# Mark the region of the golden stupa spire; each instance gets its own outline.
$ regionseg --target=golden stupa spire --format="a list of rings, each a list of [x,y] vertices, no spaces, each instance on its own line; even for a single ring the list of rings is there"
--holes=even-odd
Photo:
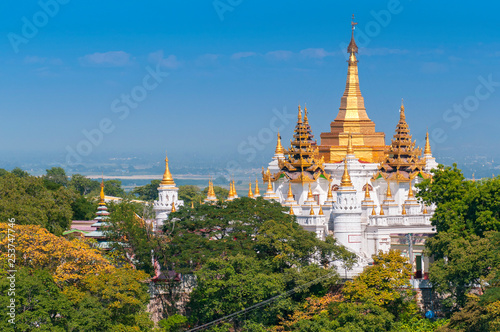
[[[400,120],[405,120],[405,112],[403,99],[403,97],[401,101],[400,114]]]
[[[255,190],[255,195],[253,196],[258,197],[260,196],[260,191],[258,185],[258,179],[256,179]]]
[[[309,182],[308,196],[307,198],[308,200],[313,199],[313,196],[311,188],[311,184]]]
[[[291,182],[289,182],[289,185],[287,197],[289,200],[293,200],[294,198],[291,186]]]
[[[252,184],[250,180],[249,185],[248,196],[249,198],[253,198],[254,196],[252,190]]]
[[[320,207],[318,215],[324,215],[324,213],[322,209],[321,204]]]
[[[406,215],[407,214],[406,209],[404,203],[402,206],[402,215]]]
[[[300,104],[298,107],[298,119],[297,123],[302,123],[302,112]]]
[[[344,160],[344,171],[343,175],[341,179],[341,187],[351,187],[353,186],[351,180],[348,170],[347,164],[347,160],[345,158]]]
[[[426,140],[425,144],[424,155],[430,155],[432,154],[431,149],[430,143],[429,140],[429,135],[427,130],[426,135]]]
[[[379,215],[384,215],[384,211],[382,206],[381,206]]]
[[[176,212],[175,203],[174,202],[171,204],[172,206],[171,212]]]
[[[409,184],[409,189],[408,198],[413,198],[414,196],[412,187],[412,183],[410,179]]]
[[[372,209],[372,211],[371,215],[376,215],[375,206],[375,204]]]
[[[291,206],[290,208],[289,215],[294,215],[293,207]]]
[[[194,201],[191,201],[191,209],[194,209]]]
[[[369,200],[371,199],[369,191],[369,186],[368,181],[365,187],[365,197],[364,195],[365,200]]]
[[[278,130],[277,139],[277,145],[275,150],[275,154],[284,154],[284,149],[281,142],[281,137],[279,132]]]
[[[353,155],[354,153],[353,147],[352,144],[352,135],[350,132],[348,136],[347,154],[348,155]]]
[[[306,104],[304,107],[304,123],[307,124],[308,124],[307,108]]]
[[[388,180],[387,184],[386,197],[386,199],[392,198],[392,195],[390,186],[390,182]]]
[[[316,215],[314,214],[313,205],[311,205],[311,206],[309,215],[310,214],[311,215]]]
[[[232,199],[234,198],[234,194],[233,183],[234,182],[230,181],[229,193],[228,194],[228,199]]]
[[[159,183],[162,185],[171,185],[175,186],[175,183],[169,169],[168,158],[166,155],[165,162],[165,171],[161,182]]]
[[[332,190],[331,181],[329,181],[328,189],[327,200],[333,200],[333,195]]]
[[[268,193],[269,192],[272,192],[273,190],[273,188],[271,182],[271,178],[269,177],[267,188]]]
[[[103,177],[101,182],[100,189],[101,187],[100,192],[100,200],[99,205],[105,205],[105,201],[104,186],[104,182]]]
[[[423,214],[427,214],[428,213],[426,205],[425,207],[424,205]]]

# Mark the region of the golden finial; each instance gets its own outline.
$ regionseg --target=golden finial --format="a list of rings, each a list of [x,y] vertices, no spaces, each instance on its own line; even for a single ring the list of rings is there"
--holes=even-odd
[[[373,206],[371,215],[376,215],[375,206]]]
[[[333,200],[333,196],[332,191],[331,181],[329,181],[328,187],[328,191],[327,200],[331,200],[329,199]]]
[[[315,215],[314,212],[312,204],[311,206],[309,215],[310,214],[311,215]]]
[[[365,200],[369,200],[371,199],[369,191],[369,186],[368,181],[365,187]]]
[[[252,190],[252,184],[250,180],[249,185],[248,196],[249,198],[253,198],[254,196]]]
[[[347,161],[348,160],[344,159],[344,171],[343,175],[341,179],[341,187],[351,187],[353,186],[351,180],[348,170],[347,165]]]
[[[233,188],[233,183],[234,182],[230,181],[229,193],[228,194],[228,199],[232,199],[234,197]]]
[[[101,182],[100,189],[101,187],[100,192],[100,200],[99,205],[101,205],[105,204],[105,200],[104,187],[104,182],[103,177]]]
[[[294,215],[294,212],[293,207],[290,207],[289,215]]]
[[[298,109],[298,121],[296,122],[301,123],[302,123],[302,114],[301,107],[299,104]]]
[[[176,212],[175,204],[173,203],[172,202],[172,207],[171,212],[173,212],[171,213]]]
[[[381,206],[379,215],[384,215],[384,211],[382,206]]]
[[[304,109],[304,123],[308,124],[306,123],[308,123],[308,119],[307,112],[308,114],[307,110],[307,107],[305,104]]]
[[[191,201],[191,209],[194,209],[194,201]]]
[[[278,130],[277,139],[277,144],[275,152],[275,154],[284,154],[284,149],[281,142],[281,137],[279,132]]]
[[[320,207],[318,215],[324,215],[321,205],[320,206]]]
[[[260,196],[260,191],[258,185],[258,179],[256,179],[255,194],[255,196]]]
[[[348,46],[347,51],[349,53],[353,54],[358,52],[358,48],[355,42],[354,35],[355,26],[359,23],[355,22],[354,21],[354,14],[352,14],[351,27],[351,40]]]
[[[426,135],[426,140],[424,152],[424,155],[430,155],[432,154],[431,149],[430,143],[429,140],[429,135],[427,130]]]
[[[351,155],[355,153],[354,152],[352,144],[352,135],[350,132],[348,135],[347,155]]]
[[[165,170],[162,181],[159,183],[162,185],[174,185],[175,187],[175,183],[170,172],[169,167],[168,161],[168,157],[166,155],[165,162]]]
[[[273,188],[271,182],[271,177],[269,177],[268,182],[267,191],[269,192],[273,191]]]
[[[403,99],[401,100],[400,115],[400,120],[404,120],[405,118],[405,110],[404,106]]]
[[[295,199],[294,198],[291,186],[291,182],[289,182],[289,185],[287,198],[291,200]]]
[[[308,197],[307,196],[308,200],[311,199],[313,199],[313,196],[311,188],[311,184],[309,182]]]
[[[410,179],[409,184],[409,189],[408,198],[413,198],[414,196],[412,187],[412,183]]]
[[[426,205],[425,207],[424,205],[423,214],[427,214],[428,213]]]
[[[404,203],[402,206],[402,215],[406,215],[407,214],[406,211]]]
[[[392,195],[390,187],[390,183],[388,180],[387,183],[388,187],[387,185],[386,197],[387,199],[392,198]]]

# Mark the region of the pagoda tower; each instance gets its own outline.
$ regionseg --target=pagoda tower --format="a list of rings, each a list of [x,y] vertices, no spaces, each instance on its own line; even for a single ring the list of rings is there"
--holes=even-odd
[[[155,229],[159,230],[163,224],[163,222],[167,219],[170,212],[175,212],[179,207],[184,205],[183,201],[178,199],[178,189],[176,186],[171,173],[170,174],[168,157],[166,155],[165,162],[165,171],[162,180],[158,189],[159,195],[159,199],[153,203],[153,208],[156,214],[156,225]]]
[[[366,162],[377,163],[383,159],[385,150],[385,134],[381,132],[375,132],[375,123],[368,117],[359,85],[358,68],[356,54],[359,51],[354,38],[354,30],[356,23],[352,21],[351,39],[346,52],[349,53],[347,78],[345,89],[337,116],[330,126],[331,132],[321,133],[321,144],[319,148],[320,155],[325,158],[326,162],[335,163],[341,162],[346,157],[346,147],[348,143],[348,135],[352,133],[353,146],[356,157]]]
[[[432,169],[437,168],[438,164],[435,160],[436,159],[432,156],[431,145],[430,147],[429,136],[428,132],[427,130],[425,141],[426,141],[425,146],[423,158],[425,161],[425,171],[429,173]]]
[[[383,177],[386,181],[408,182],[418,176],[429,179],[430,175],[425,171],[426,161],[420,158],[422,151],[420,148],[416,148],[408,125],[406,121],[405,109],[402,101],[400,109],[400,118],[396,128],[396,132],[390,146],[387,147],[386,156],[380,165],[379,170],[373,177],[374,180]]]
[[[92,226],[92,227],[96,227],[96,230],[100,230],[102,226],[106,226],[106,222],[105,221],[110,218],[109,217],[110,213],[107,211],[107,207],[105,201],[104,187],[104,183],[102,179],[100,193],[100,198],[97,211],[96,216],[94,220],[96,221]]]
[[[205,203],[209,204],[213,204],[217,202],[218,200],[215,194],[214,188],[213,186],[213,182],[209,180],[209,186],[207,194],[207,196],[204,201]]]

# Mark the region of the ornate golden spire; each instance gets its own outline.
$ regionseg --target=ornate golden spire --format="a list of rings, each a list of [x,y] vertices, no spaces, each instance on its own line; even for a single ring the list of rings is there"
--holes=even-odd
[[[100,186],[101,190],[100,188],[100,200],[99,205],[105,205],[105,201],[104,186],[104,181],[103,178]]]
[[[313,196],[311,188],[311,184],[309,183],[308,195],[307,199],[310,200],[314,199],[313,198]]]
[[[424,152],[424,155],[430,155],[432,154],[431,149],[430,143],[429,140],[429,135],[427,130],[426,135],[426,140]]]
[[[311,206],[309,215],[310,214],[311,215],[316,215],[314,214],[313,205],[311,205]]]
[[[289,200],[293,200],[294,198],[291,186],[291,182],[289,182],[288,194],[287,197]]]
[[[171,212],[176,212],[175,203],[174,202],[171,204],[172,206]]]
[[[375,206],[375,204],[372,209],[372,211],[371,215],[376,215]]]
[[[355,26],[359,23],[355,22],[354,21],[354,14],[352,14],[351,25],[351,39],[347,49],[347,52],[352,54],[354,53],[358,53],[358,48],[355,42],[354,35]]]
[[[368,181],[365,187],[365,200],[369,200],[371,199],[369,191],[369,186]]]
[[[304,124],[308,124],[307,110],[307,106],[305,104],[304,109]]]
[[[425,207],[424,205],[423,214],[427,214],[428,213],[426,205]]]
[[[384,211],[382,206],[381,206],[379,215],[384,215]]]
[[[274,191],[273,190],[273,188],[271,183],[270,176],[269,178],[267,187],[267,191],[270,192]]]
[[[351,180],[348,170],[347,166],[347,162],[345,158],[344,160],[344,171],[343,175],[341,179],[341,187],[351,187],[353,186]]]
[[[386,199],[388,199],[392,198],[392,195],[390,186],[390,182],[388,180],[387,184],[386,197]]]
[[[260,196],[260,191],[258,185],[258,179],[256,179],[255,191],[255,195],[253,196],[258,197]]]
[[[290,208],[289,215],[294,215],[293,207],[291,206]]]
[[[275,150],[275,154],[284,154],[284,149],[281,142],[281,137],[279,132],[278,130],[277,139],[277,145]]]
[[[248,196],[249,198],[253,198],[254,196],[252,190],[252,184],[250,180],[249,185]]]
[[[175,186],[175,183],[169,169],[168,158],[166,155],[165,162],[165,170],[162,181],[159,183],[162,185],[171,185]]]
[[[400,121],[405,120],[405,112],[403,99],[403,97],[401,101],[400,112]]]
[[[328,189],[327,200],[333,200],[332,187],[331,189],[332,185],[331,187],[331,181],[329,181]]]
[[[228,196],[228,198],[226,199],[231,200],[234,198],[234,192],[233,183],[234,182],[230,181],[230,186]]]
[[[353,155],[354,153],[354,152],[352,144],[352,135],[353,134],[349,133],[348,138],[347,155]]]
[[[321,205],[320,206],[320,207],[318,215],[324,215]]]
[[[402,206],[402,215],[406,215],[407,214],[404,203]]]
[[[298,119],[297,123],[300,124],[302,124],[302,112],[301,107],[302,106],[298,105]]]
[[[408,198],[413,198],[414,196],[412,187],[412,183],[410,179],[409,184],[409,189]]]

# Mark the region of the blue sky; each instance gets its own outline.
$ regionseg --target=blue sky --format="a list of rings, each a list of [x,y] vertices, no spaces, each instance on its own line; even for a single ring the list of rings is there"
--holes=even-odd
[[[0,152],[6,159],[14,152],[62,155],[61,163],[70,150],[88,151],[88,155],[79,155],[83,163],[94,154],[151,153],[161,156],[167,148],[172,156],[212,156],[217,159],[235,155],[244,160],[252,160],[252,137],[257,137],[256,153],[270,158],[276,141],[266,139],[277,112],[295,113],[298,103],[307,103],[313,130],[319,142],[319,133],[327,131],[337,113],[346,78],[345,45],[349,42],[351,13],[356,15],[360,82],[368,114],[389,142],[397,123],[400,100],[404,98],[408,121],[415,139],[423,140],[427,127],[432,134],[434,155],[473,154],[498,155],[500,87],[500,24],[496,16],[500,5],[490,2],[475,6],[432,1],[251,1],[230,0],[166,1],[16,1],[11,0],[0,3],[0,113]],[[291,137],[293,121],[281,125],[284,142]],[[127,106],[121,96],[133,93],[141,100]],[[157,80],[150,76],[152,72],[162,72]]]

